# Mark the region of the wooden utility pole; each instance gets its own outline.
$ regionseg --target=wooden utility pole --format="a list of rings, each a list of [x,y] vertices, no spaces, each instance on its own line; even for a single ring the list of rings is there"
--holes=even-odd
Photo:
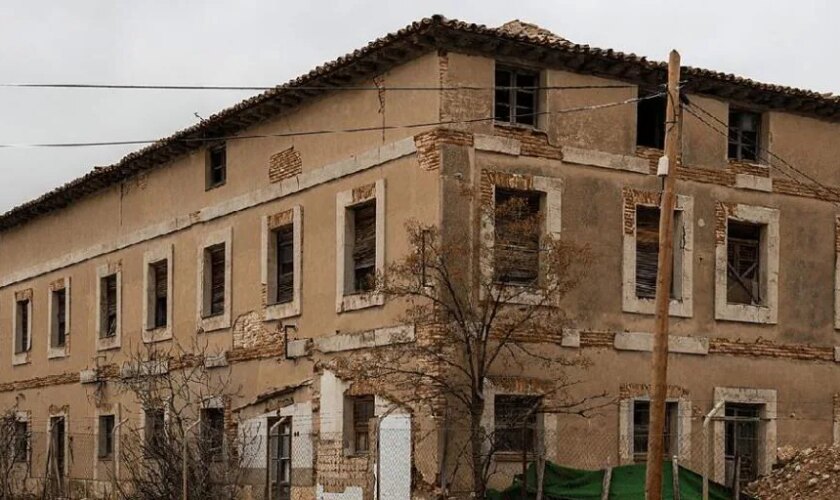
[[[664,177],[660,208],[658,268],[655,301],[655,328],[653,346],[650,390],[651,394],[645,492],[647,500],[661,500],[662,494],[663,460],[663,434],[665,419],[665,402],[667,390],[667,379],[669,307],[673,268],[673,251],[676,168],[677,160],[680,155],[680,122],[681,116],[679,91],[680,69],[680,57],[678,51],[672,50],[669,57],[667,99],[665,130],[665,157],[660,163],[658,174]]]

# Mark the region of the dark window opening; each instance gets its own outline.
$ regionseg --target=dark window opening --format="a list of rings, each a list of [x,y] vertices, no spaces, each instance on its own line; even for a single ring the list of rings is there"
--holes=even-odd
[[[67,289],[60,289],[52,292],[53,310],[55,315],[54,320],[54,328],[52,342],[52,347],[63,347],[66,345],[67,327]]]
[[[117,274],[112,274],[101,279],[101,314],[102,328],[99,336],[103,338],[116,336],[118,319],[117,281]]]
[[[270,500],[289,500],[291,496],[291,488],[292,434],[292,419],[285,419],[281,423],[276,416],[268,419],[269,430],[273,428],[273,432],[269,437],[269,448],[270,468],[269,472],[270,482]]]
[[[730,159],[746,161],[757,161],[759,157],[760,147],[760,128],[761,116],[759,113],[737,110],[731,110],[729,114],[729,130],[728,153]]]
[[[223,185],[226,181],[226,148],[224,144],[208,149],[207,158],[207,189],[214,188]]]
[[[743,485],[756,479],[758,475],[758,446],[761,405],[753,404],[738,404],[726,403],[725,408],[725,456],[727,485],[733,482],[736,461],[740,461],[740,480]]]
[[[372,200],[351,208],[354,228],[352,257],[353,263],[353,284],[352,291],[358,293],[371,292],[375,287],[376,257],[376,200]]]
[[[374,396],[359,396],[353,398],[353,436],[354,434],[353,451],[356,453],[367,453],[370,449],[370,420],[374,418]]]
[[[495,449],[502,452],[527,451],[534,451],[537,426],[537,415],[542,398],[538,396],[512,395],[497,395],[494,399],[495,429],[494,433]]]
[[[636,205],[636,296],[640,298],[655,298],[658,274],[659,240],[660,208],[651,206]],[[675,246],[673,256],[672,278],[670,298],[676,298],[678,289],[678,275],[680,271],[677,267],[679,260],[678,250],[680,249],[681,229],[679,219],[679,212],[675,212],[673,222],[675,227],[674,236]]]
[[[144,453],[147,457],[158,458],[166,457],[167,453],[165,446],[165,411],[161,408],[145,409],[144,428]]]
[[[508,68],[497,68],[495,74],[495,106],[494,117],[497,122],[535,126],[537,122],[538,105],[539,72]]]
[[[30,345],[30,299],[17,301],[16,306],[16,313],[17,317],[16,328],[16,337],[15,353],[21,353],[29,351]]]
[[[225,309],[225,267],[226,251],[225,244],[221,243],[207,248],[205,251],[206,255],[209,290],[208,302],[209,304],[207,316],[214,316],[223,314]]]
[[[29,443],[30,439],[29,422],[22,420],[16,420],[14,427],[14,462],[28,462],[28,457]]]
[[[166,327],[168,320],[168,261],[164,260],[151,264],[151,275],[153,284],[153,288],[152,292],[153,296],[153,327],[156,328]]]
[[[638,101],[637,106],[637,145],[660,149],[664,149],[665,128],[667,97],[663,95]],[[646,96],[640,93],[640,97],[646,97]]]
[[[276,257],[276,290],[275,303],[287,303],[292,301],[294,297],[294,254],[293,225],[289,224],[274,230]]]
[[[762,225],[729,220],[727,231],[727,299],[729,303],[761,305],[763,298],[761,292],[761,249]]]
[[[494,269],[494,279],[498,283],[522,286],[535,286],[539,276],[539,260],[541,232],[541,212],[542,192],[505,189],[497,187],[495,193],[495,207],[494,216],[495,220]]]
[[[648,448],[648,442],[650,430],[650,402],[643,400],[637,400],[633,402],[633,453],[634,461],[643,463],[646,459]],[[677,428],[678,404],[675,402],[666,402],[665,419],[663,433],[663,457],[670,457],[678,452],[678,447],[676,443],[677,435]]]
[[[100,415],[98,421],[99,425],[98,444],[98,459],[110,459],[113,457],[114,449],[114,439],[115,419],[115,415]]]
[[[201,434],[203,450],[207,456],[214,457],[218,457],[222,455],[224,443],[225,420],[224,415],[224,410],[220,408],[206,408],[201,410]]]
[[[66,456],[65,450],[66,436],[66,422],[64,416],[50,417],[50,445],[52,449],[52,454],[55,458],[55,462],[59,477],[63,478],[65,474]]]

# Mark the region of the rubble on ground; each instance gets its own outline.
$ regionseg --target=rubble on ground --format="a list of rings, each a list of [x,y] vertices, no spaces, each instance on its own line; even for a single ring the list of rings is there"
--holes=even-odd
[[[749,485],[745,492],[762,500],[782,500],[805,499],[811,500],[840,498],[840,446],[821,446],[797,451],[789,447],[779,448],[777,467],[768,475]]]

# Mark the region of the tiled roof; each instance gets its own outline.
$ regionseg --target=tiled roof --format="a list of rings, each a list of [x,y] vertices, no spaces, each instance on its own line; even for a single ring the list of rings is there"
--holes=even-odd
[[[369,78],[424,53],[437,49],[487,54],[492,57],[501,54],[526,60],[533,59],[547,65],[642,84],[663,83],[666,77],[667,65],[635,55],[573,43],[537,26],[516,20],[497,28],[434,16],[413,23],[400,30],[373,41],[364,47],[317,67],[308,73],[237,104],[126,156],[113,165],[96,168],[87,174],[1,215],[0,230],[4,230],[63,207],[76,200],[133,176],[142,171],[161,166],[175,158],[206,145],[208,138],[228,136],[290,109],[335,87]],[[763,83],[733,75],[697,68],[683,67],[682,76],[691,91],[752,103],[774,109],[782,109],[836,121],[840,115],[840,98],[807,90]],[[311,89],[322,85],[325,90]]]

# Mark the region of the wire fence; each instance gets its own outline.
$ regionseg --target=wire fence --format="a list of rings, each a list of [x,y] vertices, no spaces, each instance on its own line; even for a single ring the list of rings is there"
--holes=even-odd
[[[210,481],[223,482],[241,498],[289,500],[298,498],[400,500],[416,497],[419,491],[436,498],[470,498],[478,469],[485,486],[504,491],[528,468],[548,463],[582,470],[603,470],[646,462],[648,432],[643,405],[625,410],[617,425],[604,425],[607,420],[563,419],[548,415],[524,426],[492,426],[483,428],[477,443],[466,425],[433,426],[420,424],[407,415],[373,419],[369,427],[313,430],[310,421],[296,427],[293,420],[269,421],[266,425],[248,428],[240,424],[238,436],[228,435],[219,454],[206,454],[207,437],[198,433],[186,446],[176,445],[167,461],[173,469],[172,498],[181,497],[182,448],[195,460],[209,460]],[[25,452],[19,456],[7,481],[14,482],[14,491],[43,498],[149,498],[131,494],[138,489],[123,484],[143,480],[137,472],[146,461],[155,460],[134,452],[133,459],[126,460],[138,436],[117,433],[113,440],[104,440],[96,434],[70,433],[59,436],[45,432],[31,432]],[[774,421],[752,407],[732,407],[704,424],[704,416],[688,415],[670,408],[664,432],[665,459],[676,459],[680,466],[726,486],[744,484],[770,471],[776,459]],[[188,488],[195,487],[196,476],[191,468]],[[243,440],[245,430],[255,433]],[[160,475],[150,480],[163,481]],[[190,492],[186,498],[198,498]]]

